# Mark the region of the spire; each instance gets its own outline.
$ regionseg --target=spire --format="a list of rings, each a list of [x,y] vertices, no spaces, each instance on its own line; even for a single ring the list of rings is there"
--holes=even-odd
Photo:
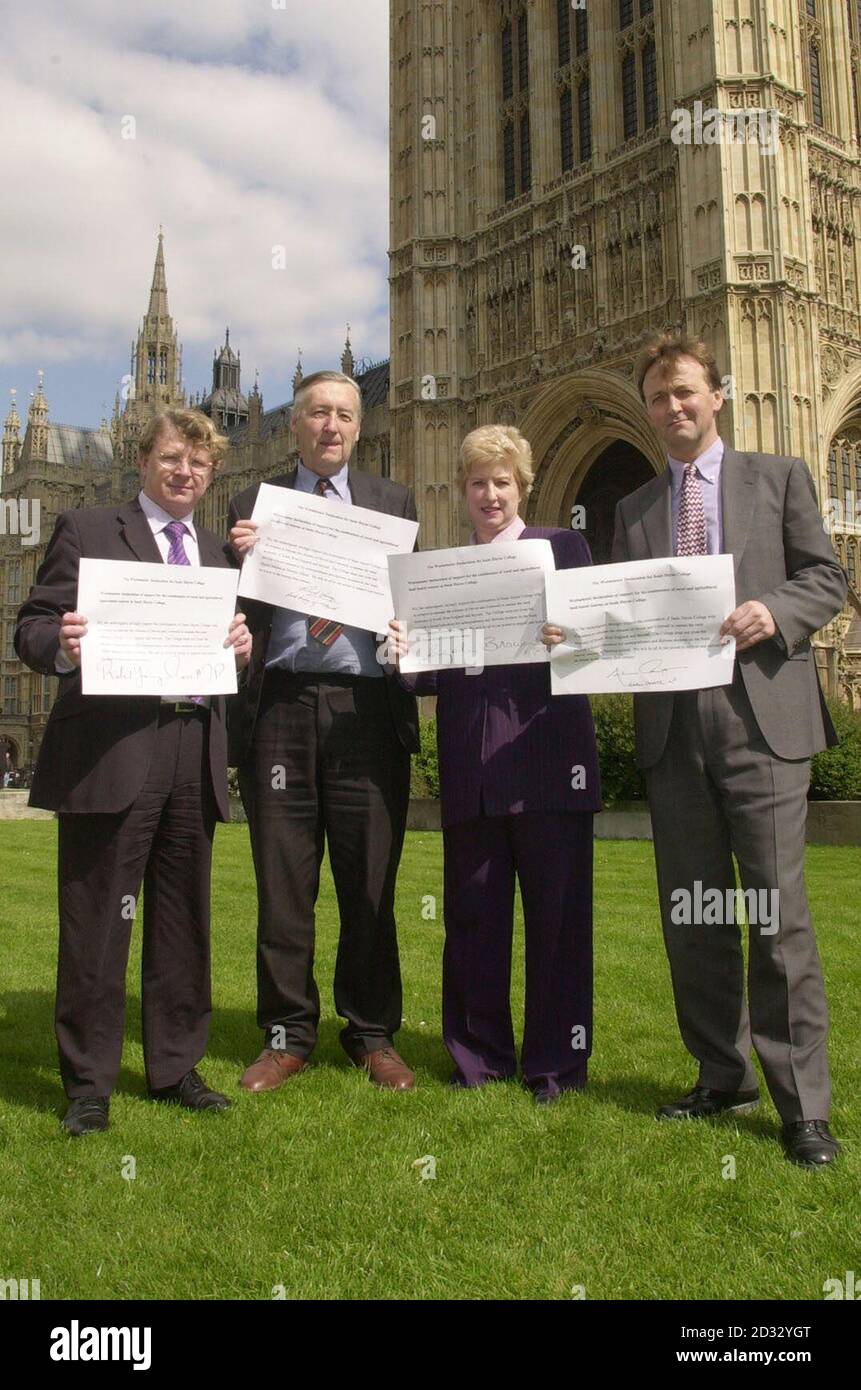
[[[13,432],[17,440],[20,434],[20,419],[17,411],[16,398],[17,392],[16,388],[10,388],[10,395],[11,397],[10,408],[5,421],[4,438]]]
[[[350,326],[348,322],[347,327],[347,333],[344,350],[341,357],[341,369],[344,374],[352,377],[354,372],[355,365],[350,342]]]
[[[302,351],[299,347],[296,368],[293,375],[293,386],[294,396],[299,387],[303,379],[302,360]]]
[[[148,314],[149,318],[166,319],[169,315],[165,265],[163,247],[163,234],[160,227],[158,237],[158,243],[151,287]]]
[[[20,453],[20,420],[16,406],[16,389],[10,389],[11,400],[10,408],[5,421],[2,443],[2,455],[0,459],[0,486],[4,477],[15,469]]]
[[[29,454],[31,458],[45,459],[47,455],[48,423],[48,404],[43,391],[44,374],[43,370],[39,368],[37,391],[32,395],[28,415],[28,431],[30,442]]]

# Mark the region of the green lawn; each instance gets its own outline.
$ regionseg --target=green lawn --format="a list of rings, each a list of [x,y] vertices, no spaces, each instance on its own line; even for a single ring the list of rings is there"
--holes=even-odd
[[[859,1082],[858,1044],[860,853],[853,850],[811,848],[807,872],[833,1014],[834,1128],[846,1146],[843,1161],[821,1174],[791,1167],[782,1156],[772,1103],[739,1123],[657,1124],[652,1115],[658,1102],[688,1089],[695,1072],[678,1039],[656,908],[650,844],[599,843],[596,867],[596,1039],[588,1091],[541,1108],[515,1083],[467,1093],[448,1090],[449,1061],[440,1040],[441,919],[422,920],[423,895],[441,896],[441,838],[432,834],[410,834],[399,881],[399,919],[406,996],[399,1048],[419,1073],[414,1094],[381,1093],[345,1063],[330,993],[337,922],[328,874],[320,901],[318,971],[325,1013],[314,1067],[273,1095],[250,1097],[237,1091],[238,1076],[261,1044],[254,1020],[254,897],[246,826],[219,827],[214,884],[214,1020],[204,1077],[237,1101],[229,1113],[194,1116],[144,1098],[136,959],[130,977],[128,1039],[109,1132],[74,1142],[59,1132],[63,1102],[51,1026],[55,933],[54,824],[10,821],[0,826],[0,1189],[3,1195],[0,1278],[39,1278],[42,1298],[267,1299],[282,1285],[287,1298],[474,1298],[567,1299],[582,1285],[587,1298],[821,1299],[824,1280],[861,1268],[857,1230]],[[433,1155],[436,1179],[423,1180],[415,1161]],[[522,970],[517,968],[514,999],[522,998]]]

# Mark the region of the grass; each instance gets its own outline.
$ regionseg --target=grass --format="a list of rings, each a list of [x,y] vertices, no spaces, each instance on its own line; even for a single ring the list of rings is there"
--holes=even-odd
[[[195,1115],[152,1104],[144,1095],[135,935],[124,1064],[107,1134],[74,1142],[58,1131],[63,1105],[53,1040],[52,997],[56,942],[53,823],[7,822],[0,829],[0,1189],[3,1193],[0,1278],[39,1278],[42,1299],[386,1298],[570,1299],[581,1285],[588,1299],[821,1299],[824,1280],[859,1267],[856,1208],[858,1184],[857,905],[861,896],[861,856],[856,850],[811,848],[807,874],[832,1010],[833,1126],[845,1144],[843,1161],[821,1174],[793,1168],[782,1156],[772,1103],[736,1123],[657,1124],[655,1105],[687,1089],[695,1074],[677,1034],[656,906],[650,844],[602,842],[596,846],[596,1037],[588,1091],[541,1108],[515,1083],[464,1094],[447,1089],[450,1062],[440,1040],[441,919],[422,920],[422,896],[442,893],[441,838],[435,834],[410,833],[398,885],[405,1023],[397,1045],[418,1072],[418,1090],[406,1095],[381,1093],[344,1062],[330,996],[338,917],[328,873],[319,905],[318,969],[325,1014],[313,1068],[274,1094],[251,1098],[237,1091],[238,1076],[261,1045],[254,1018],[255,903],[246,826],[218,827],[214,881],[214,1017],[204,1077],[236,1099],[228,1113]],[[522,1000],[522,938],[517,937],[514,999]],[[435,1158],[436,1179],[423,1181],[416,1159]]]

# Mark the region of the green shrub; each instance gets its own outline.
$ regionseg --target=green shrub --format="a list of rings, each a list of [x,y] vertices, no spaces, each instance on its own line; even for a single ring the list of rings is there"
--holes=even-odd
[[[634,748],[633,700],[628,694],[602,694],[590,697],[597,740],[603,799],[606,804],[645,799],[645,785],[642,773],[636,766]]]
[[[849,705],[837,700],[828,700],[828,708],[840,741],[838,745],[815,755],[812,761],[812,771],[809,797],[815,800],[861,800],[861,713],[852,710]]]
[[[439,775],[436,730],[436,723],[434,719],[419,718],[420,752],[413,757],[411,788],[411,795],[418,797],[439,798]]]

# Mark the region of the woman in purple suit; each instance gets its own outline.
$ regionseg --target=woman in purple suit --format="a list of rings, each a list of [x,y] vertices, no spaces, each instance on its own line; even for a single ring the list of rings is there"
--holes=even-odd
[[[539,1102],[585,1086],[592,1031],[592,815],[601,805],[594,727],[586,696],[551,696],[548,664],[489,666],[476,674],[457,668],[400,679],[418,694],[436,694],[441,806],[445,858],[444,885],[443,1038],[456,1066],[452,1083],[466,1088],[516,1076],[517,1062],[510,1007],[510,988],[515,878],[519,879],[524,911],[526,947],[525,1022],[521,1061],[524,1082]],[[491,424],[472,431],[462,443],[458,476],[477,544],[544,538],[550,541],[557,569],[592,563],[584,537],[566,529],[526,527],[517,510],[532,486],[531,448],[516,428]],[[407,649],[402,624],[393,622],[390,636],[396,652]]]

